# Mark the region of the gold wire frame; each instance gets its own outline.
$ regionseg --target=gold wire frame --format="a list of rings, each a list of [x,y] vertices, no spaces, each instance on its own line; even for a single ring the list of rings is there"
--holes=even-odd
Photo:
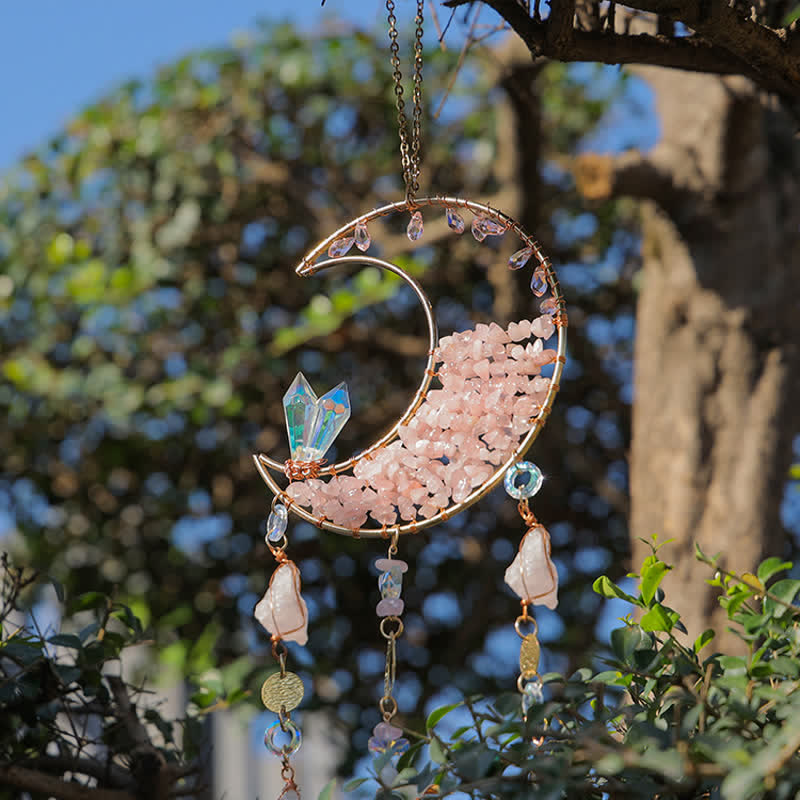
[[[554,269],[536,241],[510,216],[485,204],[457,197],[433,196],[400,201],[383,206],[350,221],[318,244],[305,255],[295,270],[299,276],[308,277],[341,264],[370,265],[394,273],[409,285],[421,302],[429,330],[429,351],[423,379],[408,408],[384,436],[350,459],[320,468],[319,475],[335,475],[350,469],[359,462],[397,438],[400,427],[407,424],[424,401],[435,373],[434,351],[438,343],[438,330],[431,303],[421,286],[401,268],[387,261],[366,255],[344,256],[317,261],[335,240],[353,232],[356,225],[404,211],[413,211],[426,207],[465,209],[504,225],[504,232],[513,231],[532,253],[545,273],[556,307],[554,318],[558,335],[557,351],[553,373],[545,400],[530,429],[506,461],[494,470],[491,476],[460,502],[455,503],[425,519],[380,527],[349,528],[313,514],[287,495],[269,471],[284,474],[284,464],[262,454],[255,454],[253,458],[258,472],[271,491],[298,517],[322,529],[353,537],[386,538],[408,533],[417,533],[453,516],[477,502],[501,482],[507,470],[522,459],[535,441],[553,405],[566,359],[566,337],[567,319],[565,303]]]

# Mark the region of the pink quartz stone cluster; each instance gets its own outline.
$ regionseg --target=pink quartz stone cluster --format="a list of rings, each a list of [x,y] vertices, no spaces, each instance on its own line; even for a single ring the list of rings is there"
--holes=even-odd
[[[550,379],[540,375],[542,367],[555,361],[556,353],[542,344],[556,332],[552,317],[545,315],[531,321],[512,322],[506,330],[494,323],[441,338],[435,353],[440,388],[431,388],[414,416],[399,431],[399,438],[356,463],[352,476],[338,474],[327,481],[312,479],[291,483],[286,493],[300,505],[311,506],[314,514],[351,529],[364,526],[368,518],[382,526],[428,518],[454,503],[462,502],[508,459],[539,413],[550,387]]]

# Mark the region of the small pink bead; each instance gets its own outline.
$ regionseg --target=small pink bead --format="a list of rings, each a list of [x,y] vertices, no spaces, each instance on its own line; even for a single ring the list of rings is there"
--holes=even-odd
[[[379,617],[398,616],[402,614],[404,609],[404,601],[400,598],[384,598],[376,605],[376,613]]]

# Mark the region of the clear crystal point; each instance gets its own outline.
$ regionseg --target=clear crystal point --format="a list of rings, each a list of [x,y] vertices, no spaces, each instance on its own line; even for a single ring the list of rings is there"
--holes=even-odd
[[[465,223],[463,217],[456,211],[449,207],[446,210],[446,217],[448,226],[454,231],[459,234],[463,233],[465,229]]]
[[[351,410],[349,396],[346,384],[342,382],[317,400],[315,414],[310,426],[304,431],[303,446],[305,460],[318,460],[323,457],[349,418]]]
[[[360,251],[364,252],[368,250],[371,244],[371,237],[368,230],[366,222],[360,222],[355,226],[354,233],[354,237],[356,246]]]
[[[545,271],[540,267],[534,271],[530,284],[533,294],[538,297],[542,297],[546,292],[548,288],[548,285]]]
[[[315,461],[323,457],[349,418],[351,409],[348,391],[345,383],[341,383],[322,397],[318,399],[303,374],[299,372],[284,396],[283,401],[292,460]]]
[[[333,241],[328,248],[328,255],[332,258],[344,256],[351,248],[355,241],[355,236],[346,236]]]
[[[527,264],[533,253],[533,249],[530,247],[526,247],[519,250],[512,255],[509,259],[508,265],[510,269],[515,270],[521,269],[523,267]]]
[[[303,452],[304,448],[304,433],[311,425],[316,412],[317,398],[312,388],[302,373],[298,373],[283,398],[283,402],[291,455],[293,459],[304,460]]]
[[[424,226],[422,215],[420,211],[416,211],[412,215],[407,228],[407,232],[408,238],[412,241],[417,241],[423,236]]]

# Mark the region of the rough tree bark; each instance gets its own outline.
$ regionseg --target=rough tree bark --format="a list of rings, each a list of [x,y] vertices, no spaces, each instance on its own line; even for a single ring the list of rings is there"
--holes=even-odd
[[[677,566],[665,584],[671,603],[682,613],[692,636],[709,626],[725,631],[706,567],[693,558],[695,541],[709,554],[721,553],[723,566],[738,571],[752,570],[765,555],[780,555],[787,545],[778,514],[791,459],[792,439],[800,430],[800,155],[788,119],[744,78],[726,78],[646,67],[637,70],[655,89],[663,137],[651,154],[628,153],[616,159],[587,156],[578,163],[577,174],[588,196],[616,193],[642,197],[643,267],[637,318],[632,446],[630,459],[633,563],[639,563],[647,548],[639,539],[654,535],[675,540],[666,557]],[[718,645],[732,646],[731,634],[723,633]]]

